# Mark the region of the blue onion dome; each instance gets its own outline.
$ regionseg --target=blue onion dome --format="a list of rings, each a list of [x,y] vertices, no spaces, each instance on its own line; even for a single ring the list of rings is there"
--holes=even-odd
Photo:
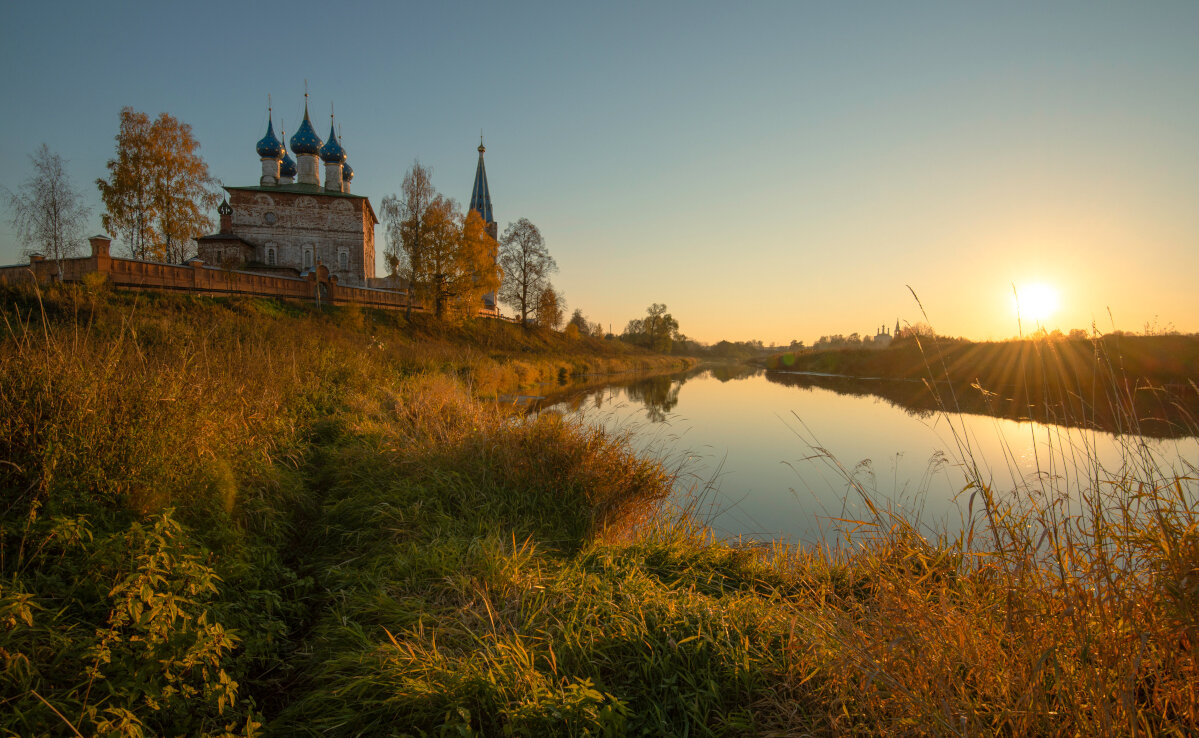
[[[280,177],[295,177],[297,173],[297,165],[284,146],[283,151],[283,156],[280,168]],[[282,137],[286,139],[285,132],[281,131]]]
[[[318,155],[323,143],[311,125],[306,105],[304,119],[296,132],[290,140],[291,151],[298,155]]]
[[[343,163],[342,172],[342,177],[343,181],[348,183],[352,180],[354,175],[354,171],[348,163]]]
[[[261,158],[279,160],[283,155],[283,147],[280,141],[276,137],[273,130],[273,122],[268,122],[268,129],[266,134],[261,140],[257,142],[256,151]]]
[[[347,157],[345,150],[338,142],[332,124],[329,139],[320,150],[320,156],[323,162],[329,164],[340,163],[344,163]]]

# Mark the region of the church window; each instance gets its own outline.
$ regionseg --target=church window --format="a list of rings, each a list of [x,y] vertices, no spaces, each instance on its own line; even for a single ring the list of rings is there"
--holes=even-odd
[[[340,250],[338,256],[338,263],[339,269],[344,271],[348,269],[348,252],[345,250]]]
[[[267,259],[267,264],[271,266],[276,265],[276,250],[273,248],[268,248],[266,253]]]
[[[308,269],[313,267],[313,251],[311,247],[305,247],[303,253],[303,268]]]

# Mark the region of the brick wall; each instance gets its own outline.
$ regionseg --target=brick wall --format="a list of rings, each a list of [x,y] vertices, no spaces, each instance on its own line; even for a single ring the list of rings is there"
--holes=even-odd
[[[330,304],[349,304],[388,309],[405,309],[408,303],[406,291],[340,285],[337,278],[323,264],[303,277],[296,277],[227,270],[205,264],[197,259],[183,265],[176,265],[110,257],[110,238],[92,237],[91,256],[67,259],[57,262],[33,254],[28,265],[0,267],[0,283],[44,282],[82,282],[87,274],[103,274],[107,283],[120,288],[186,292],[201,295],[246,295],[314,301]],[[413,304],[413,309],[422,310],[421,306]]]

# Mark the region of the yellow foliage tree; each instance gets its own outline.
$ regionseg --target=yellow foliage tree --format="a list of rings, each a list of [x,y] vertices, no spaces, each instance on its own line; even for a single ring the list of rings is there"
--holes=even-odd
[[[499,288],[499,275],[495,260],[497,243],[486,231],[486,227],[478,213],[473,210],[464,217],[453,201],[437,194],[424,212],[423,223],[427,249],[412,265],[414,281],[424,287],[423,292],[431,297],[435,315],[439,318],[450,316],[468,317],[478,312],[483,295]]]
[[[566,308],[566,298],[549,283],[539,294],[536,312],[536,317],[538,324],[555,330],[562,323]]]
[[[199,144],[192,135],[190,126],[163,112],[152,122],[148,115],[125,106],[120,113],[120,125],[116,140],[116,157],[107,162],[109,178],[96,180],[106,210],[101,219],[105,229],[124,238],[133,258],[180,262],[192,253],[192,239],[211,230],[213,222],[203,213],[220,202],[206,164],[198,154]]]

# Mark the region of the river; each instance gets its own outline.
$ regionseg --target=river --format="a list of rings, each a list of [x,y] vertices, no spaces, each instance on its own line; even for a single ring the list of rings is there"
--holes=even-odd
[[[1063,500],[1063,511],[1070,511],[1076,486],[1136,469],[1152,477],[1197,476],[1199,442],[1192,424],[1155,437],[992,416],[973,412],[939,412],[927,400],[927,386],[774,372],[749,366],[714,366],[678,374],[623,381],[547,400],[538,411],[558,412],[628,434],[636,449],[660,457],[677,472],[674,503],[689,508],[721,538],[746,542],[834,543],[864,532],[854,521],[870,521],[870,509],[901,511],[909,521],[917,521],[925,535],[956,534],[980,507],[971,503],[971,480],[982,480],[999,494],[1027,494],[1030,489]],[[942,388],[943,401],[964,407],[971,388]]]

